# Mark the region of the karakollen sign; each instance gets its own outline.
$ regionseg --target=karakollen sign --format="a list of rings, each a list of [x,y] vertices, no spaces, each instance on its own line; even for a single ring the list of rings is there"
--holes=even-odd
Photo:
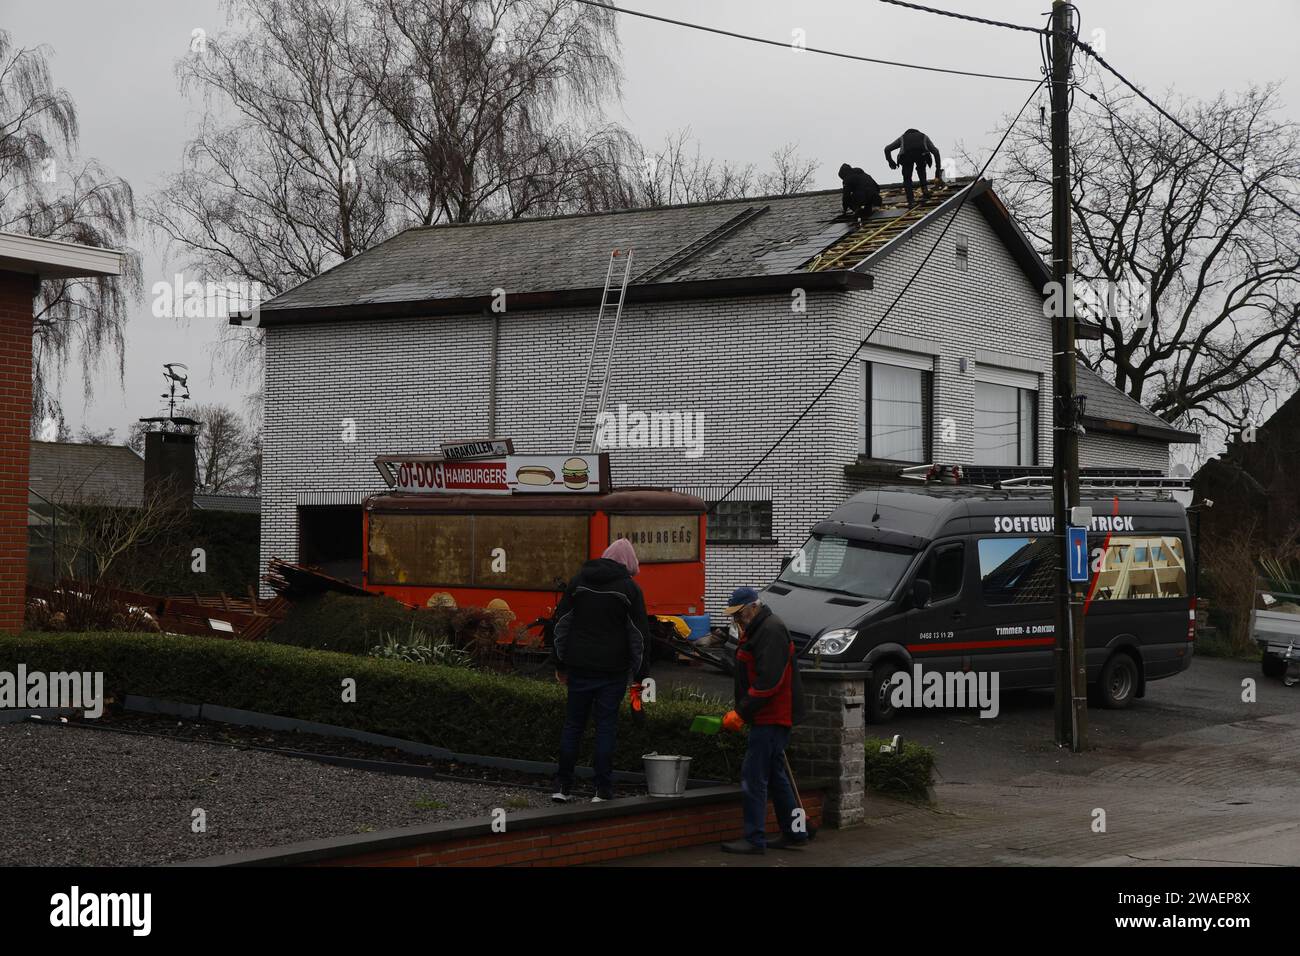
[[[398,492],[424,494],[601,493],[609,491],[608,455],[602,453],[571,455],[513,455],[457,461],[435,456],[383,456],[376,459],[376,465],[390,488]]]

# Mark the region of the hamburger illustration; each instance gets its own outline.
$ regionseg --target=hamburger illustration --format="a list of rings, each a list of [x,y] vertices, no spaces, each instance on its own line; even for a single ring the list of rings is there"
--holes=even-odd
[[[517,481],[522,484],[535,485],[550,485],[555,479],[555,475],[552,470],[542,465],[525,465],[518,468],[515,476]]]
[[[563,479],[566,488],[573,490],[580,490],[586,488],[589,483],[589,467],[587,461],[580,457],[573,457],[565,460],[562,471]]]

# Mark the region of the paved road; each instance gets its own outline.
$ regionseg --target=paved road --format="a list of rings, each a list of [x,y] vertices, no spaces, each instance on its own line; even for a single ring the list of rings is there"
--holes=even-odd
[[[844,831],[826,831],[809,850],[746,858],[727,857],[710,848],[683,850],[632,861],[644,865],[730,865],[734,866],[967,864],[972,865],[1300,865],[1300,690],[1263,677],[1256,663],[1200,658],[1183,675],[1150,684],[1147,696],[1125,712],[1089,710],[1092,749],[1078,756],[1055,748],[1050,693],[1006,694],[998,719],[981,719],[973,712],[913,712],[904,714],[887,729],[933,747],[938,756],[934,807],[921,807],[882,797],[870,797],[867,825]],[[1258,702],[1242,702],[1242,679],[1256,679]],[[1105,832],[1093,831],[1096,810],[1105,811]]]

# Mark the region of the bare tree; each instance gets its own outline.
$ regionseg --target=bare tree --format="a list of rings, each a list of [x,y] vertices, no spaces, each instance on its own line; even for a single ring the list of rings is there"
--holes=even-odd
[[[115,357],[120,378],[124,365],[124,329],[128,300],[141,289],[140,255],[126,247],[135,219],[134,197],[129,184],[109,174],[93,160],[81,161],[76,158],[78,127],[75,105],[66,90],[55,87],[48,65],[49,47],[15,48],[8,33],[0,29],[0,230],[93,246],[111,247],[128,252],[122,276],[43,281],[34,306],[34,335],[33,428],[52,407],[49,387],[52,376],[62,372],[73,353],[82,358],[83,390],[88,398],[101,355]]]
[[[163,484],[144,491],[139,506],[123,507],[109,499],[84,494],[62,510],[67,523],[59,528],[58,559],[63,576],[96,586],[115,583],[115,567],[131,556],[160,545],[178,533],[188,519],[188,511],[177,507],[176,497],[170,488]]]
[[[631,205],[652,207],[685,203],[744,198],[759,195],[789,195],[807,189],[814,179],[817,164],[798,155],[797,144],[787,143],[772,152],[770,169],[760,173],[754,163],[740,165],[705,157],[700,144],[688,126],[666,136],[662,147],[653,151],[638,143],[626,174],[630,181]]]
[[[620,127],[601,122],[601,104],[620,93],[615,13],[567,0],[366,0],[375,32],[371,44],[357,48],[354,66],[383,105],[392,147],[390,173],[399,187],[407,217],[417,223],[456,222],[570,211],[616,192],[615,173],[631,141]]]
[[[1085,312],[1101,323],[1104,338],[1092,359],[1116,386],[1169,421],[1200,431],[1234,430],[1257,417],[1278,391],[1292,391],[1300,377],[1300,221],[1265,190],[1299,203],[1300,141],[1295,124],[1277,119],[1275,86],[1205,103],[1163,103],[1181,122],[1249,173],[1244,178],[1158,114],[1126,96],[1102,92],[1096,106],[1079,96],[1072,123],[1074,257],[1077,277],[1093,294],[1079,297]],[[1014,130],[999,172],[1000,193],[1043,250],[1050,246],[1050,158],[1046,128],[1025,123]],[[1109,284],[1121,301],[1112,308],[1096,290]]]

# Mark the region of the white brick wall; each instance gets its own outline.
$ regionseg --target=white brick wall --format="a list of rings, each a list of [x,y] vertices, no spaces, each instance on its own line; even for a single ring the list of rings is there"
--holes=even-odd
[[[931,223],[922,235],[874,266],[875,290],[808,296],[806,313],[793,313],[790,298],[781,295],[631,306],[625,311],[614,358],[608,407],[704,414],[704,455],[688,459],[683,449],[613,449],[611,468],[616,485],[730,485],[757,461],[845,361],[922,259],[940,225]],[[262,518],[262,558],[297,559],[297,495],[304,492],[374,492],[384,489],[372,462],[378,454],[434,451],[440,441],[487,435],[491,317],[358,321],[269,328],[266,337],[266,399]],[[899,343],[898,335],[929,339],[936,347],[934,448],[940,461],[969,462],[971,453],[973,373],[958,371],[958,359],[993,352],[1017,367],[1041,367],[1039,461],[1050,462],[1050,332],[1036,292],[976,209],[964,209],[923,273],[872,342]],[[843,472],[862,450],[863,365],[856,358],[801,423],[747,482],[773,488],[773,545],[708,545],[707,602],[715,612],[738,584],[763,585],[777,573],[782,554],[804,542],[808,528],[859,489]],[[575,398],[581,392],[596,310],[510,313],[500,318],[497,436],[511,436],[519,452],[564,452],[572,441]],[[1084,459],[1124,457],[1124,445],[1088,439]],[[970,269],[957,271],[954,249],[957,232],[970,236]],[[956,441],[949,448],[939,443],[942,420],[957,422]],[[356,422],[355,442],[341,441],[345,418]]]

